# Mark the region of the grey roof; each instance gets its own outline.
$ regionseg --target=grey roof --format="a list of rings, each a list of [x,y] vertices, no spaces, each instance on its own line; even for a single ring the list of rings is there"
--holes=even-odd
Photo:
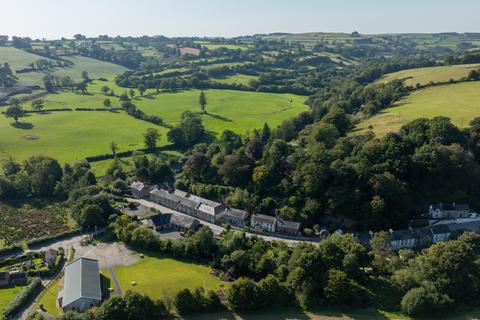
[[[198,210],[205,212],[208,214],[212,215],[216,215],[224,211],[225,207],[221,204],[214,201],[203,198],[186,192],[178,189],[174,190],[174,194],[181,197],[186,198],[196,203],[197,205]]]
[[[436,204],[431,206],[433,210],[437,210],[437,209],[449,211],[470,211],[470,208],[468,204],[462,203],[457,203],[453,202],[455,203],[450,203],[446,204],[442,203]]]
[[[160,189],[155,189],[149,193],[167,199],[168,199],[175,202],[180,203],[185,206],[193,208],[197,208],[198,204],[197,202],[193,201],[186,197],[180,195],[177,191],[181,191],[180,190],[176,190],[172,193],[167,191],[168,190]]]
[[[58,251],[54,249],[50,248],[48,249],[44,252],[45,258],[45,259],[52,258],[56,258],[58,254]]]
[[[171,220],[172,214],[168,213],[164,213],[166,214],[158,214],[151,217],[150,218],[152,222],[155,227],[164,225],[169,224]]]
[[[65,265],[65,273],[63,295],[63,299],[62,303],[64,307],[81,298],[87,298],[101,301],[101,296],[100,277],[98,264],[98,260],[91,259],[83,257],[81,257]]]
[[[224,212],[224,214],[229,216],[245,220],[248,216],[248,214],[246,211],[238,209],[230,208],[226,208]]]
[[[439,225],[433,226],[430,228],[432,230],[433,234],[437,235],[438,234],[446,234],[451,232],[449,227],[447,225],[443,224]]]
[[[417,238],[413,230],[405,229],[407,230],[400,230],[394,231],[392,235],[392,239],[393,241],[404,240],[413,239]]]
[[[138,191],[142,191],[146,187],[144,183],[137,181],[136,181],[131,184],[130,188],[134,189]]]
[[[280,218],[277,218],[277,228],[289,229],[297,231],[301,230],[300,229],[301,223],[297,222],[290,221],[284,220]]]
[[[414,229],[414,231],[417,235],[419,237],[432,237],[432,230],[429,228],[417,228],[419,229]]]
[[[270,224],[274,224],[276,222],[276,218],[272,216],[269,216],[261,214],[253,214],[252,217],[253,221],[258,221],[264,223]]]
[[[199,220],[189,217],[181,215],[173,214],[171,216],[170,223],[177,226],[184,228],[190,229],[194,229],[198,226],[200,225]]]

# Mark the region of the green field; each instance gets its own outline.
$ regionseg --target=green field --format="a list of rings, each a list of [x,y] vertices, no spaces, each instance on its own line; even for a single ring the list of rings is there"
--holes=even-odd
[[[0,319],[2,319],[2,315],[4,310],[15,298],[24,288],[24,286],[18,286],[14,287],[2,288],[0,290]]]
[[[146,294],[154,299],[165,297],[173,297],[176,293],[185,288],[194,289],[205,286],[210,289],[218,291],[224,286],[228,286],[228,283],[222,281],[218,278],[210,275],[210,269],[208,266],[192,262],[187,262],[170,258],[146,254],[144,258],[139,262],[132,265],[119,267],[115,269],[118,278],[123,292],[130,290],[137,291]],[[133,286],[129,283],[136,281],[137,285]]]
[[[355,130],[355,133],[368,131],[369,126],[373,126],[374,133],[378,136],[384,136],[386,133],[399,130],[401,126],[417,118],[432,118],[436,116],[445,116],[450,118],[455,125],[462,127],[466,127],[473,118],[480,117],[480,82],[467,82],[462,83],[429,88],[415,92],[392,107],[384,110],[377,115],[360,123]]]
[[[55,316],[60,316],[60,311],[58,307],[57,307],[58,285],[59,280],[54,280],[51,286],[44,290],[41,297],[38,301],[37,304],[38,306],[43,305],[43,308],[49,313]]]
[[[275,127],[284,120],[309,109],[304,103],[305,97],[291,94],[257,93],[259,92],[224,90],[206,90],[207,104],[206,109],[208,114],[202,116],[206,130],[218,135],[222,133],[226,128],[242,134],[249,130],[262,127],[264,122],[268,122],[271,127]],[[153,98],[140,98],[135,100],[135,104],[147,114],[160,116],[168,123],[173,125],[179,122],[181,112],[188,111],[199,112],[198,99],[200,93],[197,89],[175,93],[166,93],[158,95]]]
[[[126,68],[115,64],[81,56],[65,56],[64,58],[73,62],[73,66],[62,68],[55,68],[47,73],[45,72],[32,72],[16,74],[21,85],[43,85],[42,80],[45,75],[50,74],[61,76],[69,76],[76,81],[82,80],[81,75],[82,71],[87,71],[91,79],[102,77],[110,77],[126,71]],[[28,53],[22,50],[10,47],[0,47],[0,63],[8,62],[10,65],[13,71],[27,67],[31,63],[41,59],[51,60],[35,54]]]
[[[53,157],[62,163],[82,159],[87,156],[111,153],[109,146],[112,141],[117,142],[120,152],[143,148],[143,134],[147,128],[156,127],[162,135],[159,145],[166,144],[166,129],[147,122],[136,119],[123,112],[93,111],[66,111],[41,114],[32,114],[28,117],[22,118],[22,122],[27,123],[34,127],[30,129],[21,129],[11,126],[12,120],[0,116],[0,158],[5,158],[12,155],[18,160],[22,160],[31,156],[41,154]]]
[[[431,82],[446,82],[451,79],[456,80],[466,77],[471,70],[478,69],[480,68],[480,64],[466,64],[464,65],[460,65],[444,66],[410,69],[388,74],[382,77],[379,81],[385,83],[396,79],[405,80],[405,84],[409,86],[414,86],[418,83],[421,85],[425,85]]]
[[[258,77],[256,76],[247,75],[243,74],[235,74],[233,75],[220,78],[215,78],[214,80],[222,83],[231,84],[240,84],[244,85],[249,86],[250,82],[250,81],[258,79]]]
[[[226,48],[232,50],[238,50],[238,49],[242,50],[246,50],[250,48],[252,46],[247,45],[227,44],[214,44],[207,41],[195,41],[195,43],[200,44],[201,44],[201,46],[206,48],[209,50],[214,50],[220,48]]]

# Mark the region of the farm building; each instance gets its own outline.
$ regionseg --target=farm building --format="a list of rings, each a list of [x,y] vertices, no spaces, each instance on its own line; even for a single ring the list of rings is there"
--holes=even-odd
[[[221,219],[224,223],[229,223],[229,224],[242,227],[245,226],[248,217],[248,213],[246,211],[232,208],[226,208],[222,214]]]
[[[143,198],[148,197],[150,192],[152,188],[148,185],[144,184],[143,182],[135,181],[130,185],[130,189],[132,194],[134,197],[139,199]]]
[[[46,264],[50,266],[54,264],[56,259],[58,255],[58,251],[50,248],[44,252],[44,260]]]
[[[450,228],[446,225],[437,225],[430,228],[433,235],[432,243],[433,242],[434,243],[443,242],[449,240],[451,233]]]
[[[196,230],[200,227],[200,223],[198,220],[191,217],[183,216],[171,213],[164,214],[160,214],[153,216],[148,219],[146,224],[150,227],[156,231],[162,230],[166,230],[171,229],[183,231]]]
[[[196,196],[190,194],[181,190],[175,190],[172,192],[162,189],[155,189],[150,192],[150,199],[171,209],[179,211],[200,219],[214,223],[218,221],[220,214],[226,209],[222,204]]]
[[[100,303],[102,299],[101,293],[100,278],[98,263],[98,260],[82,257],[71,262],[65,266],[64,287],[62,291],[59,293],[58,300],[59,304],[64,311],[84,311]]]
[[[289,235],[300,235],[301,229],[300,231],[301,223],[289,221],[284,220],[280,218],[277,218],[276,227],[276,231],[280,233],[283,233]]]
[[[253,214],[251,217],[251,226],[256,229],[259,229],[271,232],[275,232],[276,230],[277,221],[276,217],[259,214]]]

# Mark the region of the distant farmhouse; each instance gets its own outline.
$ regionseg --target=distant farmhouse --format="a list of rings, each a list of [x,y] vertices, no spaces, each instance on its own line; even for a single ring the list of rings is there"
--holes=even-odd
[[[440,203],[436,205],[430,205],[429,210],[429,216],[434,219],[449,219],[468,218],[472,217],[473,213],[468,204],[458,204],[454,202],[451,204],[446,204]]]
[[[177,214],[169,213],[164,214],[158,214],[147,219],[146,220],[146,225],[156,231],[167,230],[172,230],[184,231],[197,230],[200,226],[200,221],[192,217],[182,216]]]
[[[77,311],[81,312],[86,310],[101,303],[102,299],[100,281],[100,276],[98,264],[98,260],[81,257],[71,262],[65,266],[64,277],[64,285],[63,290],[59,292],[58,299],[58,304],[65,311]]]

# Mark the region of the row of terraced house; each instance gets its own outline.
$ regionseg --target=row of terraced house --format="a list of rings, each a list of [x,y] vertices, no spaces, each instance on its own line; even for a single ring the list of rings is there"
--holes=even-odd
[[[130,187],[132,194],[137,198],[147,198],[170,209],[184,213],[201,220],[216,224],[222,224],[227,223],[235,226],[242,227],[249,225],[254,228],[274,233],[282,233],[290,235],[301,235],[300,223],[288,221],[276,217],[259,214],[252,214],[249,220],[249,213],[243,210],[232,208],[226,205],[194,195],[178,189],[172,190],[168,190],[150,186],[141,182],[133,182]]]

